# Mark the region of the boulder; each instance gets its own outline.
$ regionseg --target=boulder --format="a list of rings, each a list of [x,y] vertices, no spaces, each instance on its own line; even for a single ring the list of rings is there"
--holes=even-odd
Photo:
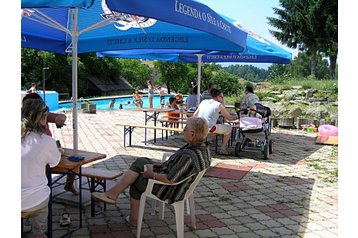
[[[301,108],[297,106],[297,107],[292,108],[289,113],[291,117],[296,118],[302,115],[302,110]]]

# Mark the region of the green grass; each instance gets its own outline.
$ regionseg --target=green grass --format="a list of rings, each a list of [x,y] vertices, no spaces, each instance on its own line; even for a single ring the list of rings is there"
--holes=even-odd
[[[306,79],[302,79],[300,80],[291,80],[285,81],[280,85],[285,86],[291,86],[289,87],[296,86],[301,86],[305,89],[312,89],[314,88],[320,90],[330,91],[334,92],[338,92],[338,80],[318,80]]]

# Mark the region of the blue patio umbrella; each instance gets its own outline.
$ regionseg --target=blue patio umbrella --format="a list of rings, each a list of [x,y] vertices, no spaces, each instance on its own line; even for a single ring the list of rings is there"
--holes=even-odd
[[[198,63],[198,85],[200,85],[201,74],[201,62],[235,62],[258,63],[273,63],[288,64],[292,59],[292,54],[270,41],[248,29],[238,22],[229,18],[224,17],[238,27],[245,30],[248,33],[247,38],[247,43],[245,51],[241,52],[215,51],[190,50],[176,49],[146,49],[124,50],[115,51],[97,52],[97,57],[108,57],[129,58],[142,59],[157,60],[175,62],[183,62]],[[200,91],[200,86],[198,88],[198,101],[199,103]]]
[[[58,1],[48,0],[21,0],[21,7],[24,8],[44,8],[49,7],[53,8],[57,7],[66,8],[76,8],[74,7],[83,8],[87,8],[93,5],[94,0],[62,0]]]
[[[38,5],[36,1],[22,0],[21,41],[22,48],[31,48],[64,54],[68,53],[73,55],[72,66],[73,127],[73,141],[74,149],[78,149],[77,112],[77,54],[81,53],[111,50],[173,48],[181,49],[230,50],[239,52],[244,50],[246,45],[246,32],[234,26],[205,5],[191,0],[147,0],[143,1],[111,0],[94,0],[93,4],[79,1],[81,8],[71,8],[68,2],[57,4],[62,1],[46,1]],[[110,9],[109,4],[123,3],[123,12],[120,6],[115,5],[116,11]],[[158,15],[162,21],[152,18]],[[135,4],[127,6],[128,2]],[[159,14],[164,11],[167,15]]]

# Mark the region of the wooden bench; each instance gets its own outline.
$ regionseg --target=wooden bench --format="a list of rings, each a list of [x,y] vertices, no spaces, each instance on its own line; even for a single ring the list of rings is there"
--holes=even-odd
[[[166,131],[183,132],[183,128],[179,128],[160,126],[145,125],[137,124],[116,124],[116,126],[123,126],[124,128],[124,147],[126,147],[126,137],[128,133],[129,135],[129,146],[132,146],[132,134],[134,130],[134,128],[141,128],[159,130]],[[144,137],[145,145],[147,142],[147,135],[145,130],[145,139]],[[156,142],[156,136],[154,139],[154,142]],[[162,139],[163,141],[163,137],[162,135]],[[166,135],[166,139],[168,138]]]
[[[36,210],[24,212],[21,212],[21,217],[22,219],[27,218],[32,215],[42,211],[43,210],[44,210],[48,207],[44,207]]]
[[[47,209],[47,206],[40,208],[36,210],[24,212],[21,212],[21,237],[25,236],[24,235],[24,232],[23,227],[24,229],[23,219],[27,218],[32,215],[40,212]]]
[[[105,192],[106,190],[106,181],[108,180],[112,180],[118,177],[123,175],[123,171],[117,171],[104,169],[89,167],[83,167],[82,170],[82,174],[81,172],[82,177],[86,177],[89,187],[90,192]],[[96,213],[95,210],[95,200],[94,200],[91,195],[91,217],[94,217]],[[104,203],[104,209],[102,210],[106,211],[106,203]],[[102,187],[98,189],[98,186]]]

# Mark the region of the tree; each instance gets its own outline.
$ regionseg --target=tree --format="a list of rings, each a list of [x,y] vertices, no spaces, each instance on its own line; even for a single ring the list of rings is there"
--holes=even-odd
[[[170,93],[172,89],[175,91],[187,91],[188,84],[190,84],[190,78],[188,78],[188,74],[189,70],[187,66],[182,63],[168,62],[156,61],[154,64],[160,73],[160,77],[158,81],[158,83],[167,85],[168,93]]]
[[[319,40],[320,44],[320,49],[325,55],[329,57],[330,63],[330,79],[334,79],[336,71],[336,63],[338,55],[338,0],[327,0],[322,2],[323,7],[322,8],[323,10],[319,16],[321,17],[323,22],[325,22],[323,31],[320,31],[321,35]]]
[[[335,29],[338,28],[338,20],[336,22],[337,0],[280,0],[280,4],[283,8],[273,8],[275,13],[280,18],[268,17],[269,24],[279,29],[278,31],[270,30],[271,33],[281,42],[292,48],[297,48],[303,51],[306,51],[310,58],[311,75],[316,76],[317,70],[317,57],[319,56],[319,52],[329,51],[332,56],[337,53],[335,44],[338,44],[338,38],[335,39]],[[334,28],[332,31],[326,28],[328,25]],[[326,36],[325,40],[322,39]],[[332,67],[336,67],[333,64]]]

